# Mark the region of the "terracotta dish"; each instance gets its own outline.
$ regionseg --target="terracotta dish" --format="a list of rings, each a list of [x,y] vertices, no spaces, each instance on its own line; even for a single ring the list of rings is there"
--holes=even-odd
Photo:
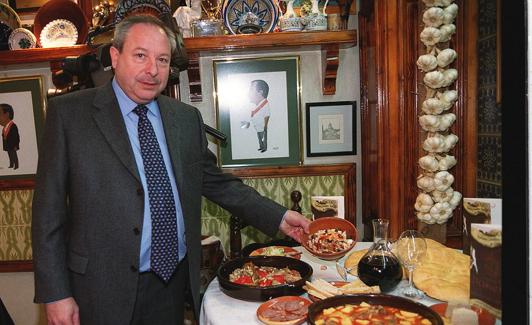
[[[259,320],[265,324],[270,325],[293,325],[302,324],[307,317],[308,307],[312,302],[299,296],[283,296],[272,299],[264,303],[259,306],[256,313]]]
[[[356,295],[347,295],[330,297],[313,303],[309,308],[307,319],[308,324],[315,325],[315,321],[318,316],[325,308],[336,307],[348,304],[359,304],[363,302],[368,304],[386,306],[398,308],[404,311],[416,313],[422,316],[430,321],[432,325],[442,325],[444,324],[442,319],[437,312],[422,304],[416,302],[412,300],[401,297],[383,294],[360,294]]]
[[[267,246],[269,247],[265,247],[259,248],[253,251],[248,255],[251,256],[285,256],[294,258],[299,259],[301,258],[301,252],[300,252],[295,249],[291,247],[285,246]]]
[[[301,243],[303,247],[313,255],[321,259],[328,260],[337,260],[343,256],[355,246],[357,239],[357,231],[355,226],[350,222],[344,219],[336,217],[324,217],[315,220],[309,224],[309,234],[303,234],[301,238]],[[340,251],[333,253],[325,253],[313,250],[309,245],[309,238],[315,233],[321,230],[326,230],[328,229],[335,229],[345,231],[348,239],[352,239],[352,243],[346,248]]]

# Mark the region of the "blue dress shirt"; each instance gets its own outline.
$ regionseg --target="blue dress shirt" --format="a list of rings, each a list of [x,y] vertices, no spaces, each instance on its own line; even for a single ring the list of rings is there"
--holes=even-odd
[[[139,272],[150,271],[151,240],[152,232],[151,217],[147,184],[138,136],[138,116],[132,110],[138,105],[128,97],[119,86],[115,79],[113,78],[112,85],[118,101],[128,134],[144,192],[144,214],[141,243]],[[166,168],[169,176],[175,202],[178,233],[179,249],[179,256],[180,260],[184,257],[186,253],[185,230],[183,216],[171,160],[168,149],[162,121],[158,105],[156,101],[152,101],[146,105],[148,108],[148,117],[154,129],[161,151]]]

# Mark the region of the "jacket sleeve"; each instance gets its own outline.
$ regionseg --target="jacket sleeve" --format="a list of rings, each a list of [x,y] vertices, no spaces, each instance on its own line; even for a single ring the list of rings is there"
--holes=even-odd
[[[35,279],[35,302],[40,303],[50,302],[71,296],[71,292],[66,263],[66,242],[65,229],[67,225],[67,195],[68,173],[66,140],[63,122],[60,112],[51,99],[47,112],[47,116],[39,158],[32,208],[32,243]]]
[[[225,173],[218,167],[216,157],[208,148],[203,122],[198,111],[198,119],[201,126],[201,147],[203,158],[203,181],[202,194],[210,200],[218,204],[223,208],[242,219],[247,223],[255,227],[270,236],[275,236],[279,230],[279,226],[285,213],[287,208],[263,196],[253,188],[245,184],[238,178],[228,173]]]

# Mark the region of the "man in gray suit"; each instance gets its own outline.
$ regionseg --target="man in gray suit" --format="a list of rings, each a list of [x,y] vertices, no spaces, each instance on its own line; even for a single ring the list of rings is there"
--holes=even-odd
[[[174,33],[157,19],[149,16],[133,16],[125,19],[116,27],[111,55],[115,76],[112,82],[102,87],[64,95],[50,100],[38,169],[33,204],[32,234],[35,277],[35,302],[44,304],[49,324],[179,324],[183,322],[184,296],[187,289],[191,292],[196,313],[199,309],[201,235],[200,212],[202,194],[271,236],[280,231],[299,241],[303,231],[308,232],[308,220],[300,214],[265,198],[233,176],[224,173],[216,166],[216,158],[208,149],[202,118],[197,109],[160,94],[167,84],[171,56],[176,46]],[[159,152],[157,160],[161,162],[172,200],[173,221],[176,226],[168,228],[177,235],[176,240],[163,245],[163,253],[175,246],[175,265],[168,279],[154,270],[153,242],[157,232],[151,218],[161,213],[153,207],[159,203],[152,200],[153,186],[150,157],[145,155],[145,122],[150,125],[157,148],[150,149]],[[144,116],[137,111],[141,106]]]

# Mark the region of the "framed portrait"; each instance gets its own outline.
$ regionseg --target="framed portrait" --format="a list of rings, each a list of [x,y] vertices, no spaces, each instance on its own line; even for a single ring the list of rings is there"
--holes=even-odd
[[[227,135],[227,141],[219,146],[219,162],[222,167],[235,167],[281,165],[297,165],[301,163],[299,116],[299,57],[294,55],[289,57],[277,57],[218,60],[213,61],[215,97],[218,129]]]
[[[0,189],[10,189],[31,188],[34,184],[34,178],[37,169],[39,140],[43,131],[45,112],[45,95],[42,76],[26,76],[0,79],[0,125],[2,129],[2,150],[0,154]]]
[[[339,101],[337,102],[328,102],[306,103],[306,145],[308,157],[347,155],[356,155],[356,122],[355,117],[356,105],[356,101]]]

